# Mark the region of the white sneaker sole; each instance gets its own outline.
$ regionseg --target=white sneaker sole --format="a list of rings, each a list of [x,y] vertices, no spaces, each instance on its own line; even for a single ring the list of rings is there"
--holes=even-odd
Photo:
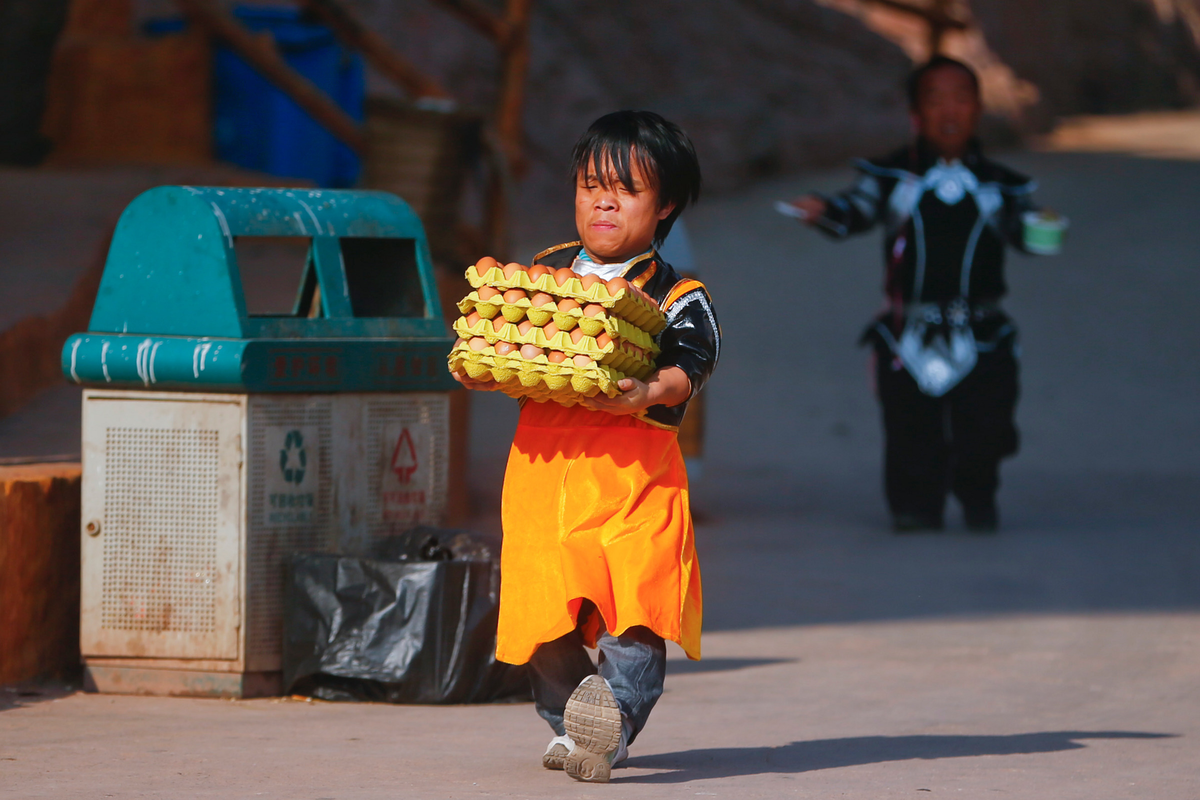
[[[569,754],[567,747],[561,744],[554,744],[543,756],[542,762],[544,768],[552,770],[564,770],[566,760]]]
[[[611,774],[611,762],[620,744],[622,725],[619,707],[607,682],[597,674],[585,679],[572,694],[567,702],[564,715],[564,724],[568,734],[575,744],[575,748],[566,758],[564,769],[574,779],[584,782],[608,782]]]

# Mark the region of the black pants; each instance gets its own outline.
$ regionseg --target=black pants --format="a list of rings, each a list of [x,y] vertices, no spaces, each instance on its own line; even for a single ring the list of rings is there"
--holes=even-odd
[[[952,491],[967,510],[992,507],[999,484],[999,462],[1018,451],[1018,433],[1013,419],[1018,396],[1018,362],[1008,350],[981,354],[974,370],[943,397],[936,398],[923,394],[910,374],[888,350],[877,350],[877,389],[882,408],[885,434],[885,491],[892,515],[914,515],[937,521],[942,520],[947,491]]]

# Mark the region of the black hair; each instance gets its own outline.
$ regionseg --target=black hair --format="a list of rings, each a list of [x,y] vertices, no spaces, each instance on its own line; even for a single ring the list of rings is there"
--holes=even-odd
[[[656,191],[660,209],[674,203],[672,214],[657,224],[654,240],[655,246],[661,246],[675,222],[689,204],[695,203],[699,196],[702,181],[699,163],[691,141],[681,128],[653,112],[625,110],[604,115],[592,124],[574,146],[572,157],[572,179],[576,181],[581,173],[586,174],[595,164],[597,178],[607,190],[610,173],[604,166],[610,165],[617,180],[627,188],[632,188],[631,155]]]
[[[943,55],[937,55],[911,72],[907,82],[907,91],[910,108],[914,110],[917,108],[921,86],[926,76],[932,72],[942,68],[954,68],[962,71],[971,79],[977,96],[981,96],[981,84],[977,73],[971,66],[959,60]]]

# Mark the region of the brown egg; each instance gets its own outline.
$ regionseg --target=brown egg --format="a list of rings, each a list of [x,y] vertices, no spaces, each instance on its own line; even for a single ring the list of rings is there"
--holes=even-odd
[[[557,302],[557,309],[560,311],[571,311],[580,308],[580,304],[575,300],[570,298],[563,298]]]
[[[531,281],[537,281],[541,276],[554,272],[551,268],[541,264],[536,264],[529,267],[528,272],[528,276]]]
[[[514,278],[519,272],[524,271],[525,267],[515,262],[512,262],[504,266],[503,271],[505,279],[510,280]]]
[[[575,367],[585,368],[593,364],[593,360],[591,357],[580,354],[574,356],[572,360]]]
[[[495,351],[497,355],[508,355],[518,350],[518,346],[509,342],[501,341],[495,345]]]
[[[563,362],[567,359],[567,355],[560,351],[551,351],[548,355],[548,361],[552,364],[558,364]]]
[[[518,324],[518,332],[523,336],[528,335],[534,327],[532,322],[527,319]]]
[[[535,359],[539,356],[544,354],[543,349],[531,344],[525,344],[520,349],[520,353],[523,358],[530,360]]]
[[[501,295],[500,291],[494,287],[489,285],[484,285],[477,290],[477,295],[481,301],[487,301],[492,299]]]
[[[504,302],[510,304],[516,303],[528,297],[524,290],[518,288],[514,288],[504,292],[503,297]]]
[[[571,279],[576,277],[575,273],[566,266],[555,271],[554,278],[557,285],[561,287]]]
[[[604,281],[597,275],[589,274],[582,276],[581,281],[582,286],[585,291],[596,284]]]
[[[542,292],[537,292],[532,296],[531,301],[533,307],[538,308],[545,305],[555,303],[554,298],[549,294]]]
[[[613,342],[610,335],[606,333],[601,333],[596,338],[597,345],[603,349]]]
[[[482,351],[489,345],[484,337],[478,336],[472,338],[470,341],[470,348],[474,351]]]
[[[481,275],[491,269],[499,266],[498,262],[493,258],[489,256],[485,256],[476,263],[476,271]]]
[[[623,290],[628,288],[630,284],[624,278],[616,277],[607,281],[606,284],[608,290],[610,294],[614,295]]]
[[[550,321],[542,328],[544,335],[548,338],[552,338],[559,333],[559,328],[555,322]]]
[[[503,316],[498,316],[492,320],[493,331],[498,334],[502,332],[505,325],[508,324]]]
[[[592,303],[583,308],[583,312],[586,317],[594,317],[603,312],[605,308],[599,304]]]
[[[454,344],[454,348],[457,348],[461,346],[465,341],[466,340],[461,337],[457,338]]]
[[[582,330],[583,329],[577,327],[570,332],[570,337],[573,343],[578,345],[585,337],[585,335]]]
[[[480,322],[481,318],[478,313],[473,311],[465,317],[465,321],[468,327],[472,328]]]

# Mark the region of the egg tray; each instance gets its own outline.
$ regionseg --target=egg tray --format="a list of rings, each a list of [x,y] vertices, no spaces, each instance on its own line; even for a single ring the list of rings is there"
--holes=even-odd
[[[473,291],[456,304],[464,316],[476,311],[483,319],[492,320],[501,314],[509,323],[518,324],[526,318],[536,327],[543,327],[552,320],[561,331],[570,332],[579,326],[587,336],[596,336],[606,332],[615,339],[623,339],[657,355],[660,350],[652,335],[624,319],[610,314],[606,309],[589,318],[581,309],[547,311],[546,307],[534,308],[530,299],[525,298],[514,303],[496,303],[479,300],[477,291]]]
[[[579,367],[569,361],[552,365],[545,355],[532,359],[497,355],[492,347],[474,352],[465,342],[453,348],[448,358],[449,371],[479,379],[490,379],[496,381],[501,392],[515,398],[526,397],[539,402],[552,400],[568,407],[577,404],[580,399],[602,394],[612,398],[619,394],[618,383],[625,376],[618,371],[594,362],[586,367]]]
[[[573,278],[559,285],[552,274],[543,275],[535,281],[530,279],[526,270],[517,271],[511,278],[506,278],[502,268],[496,266],[486,270],[481,275],[473,264],[466,271],[466,278],[474,290],[489,285],[501,290],[520,288],[528,292],[544,292],[560,298],[571,298],[583,304],[597,303],[651,335],[657,335],[666,325],[666,317],[656,305],[628,289],[622,289],[614,295],[610,294],[604,282],[600,280],[585,290],[579,278]]]
[[[655,363],[652,358],[622,349],[620,341],[615,339],[602,347],[594,337],[585,335],[577,342],[573,341],[570,334],[561,331],[549,338],[542,328],[532,327],[524,335],[519,331],[518,326],[506,321],[498,332],[491,321],[481,319],[474,327],[468,325],[465,317],[459,317],[453,325],[454,331],[463,339],[482,336],[491,346],[502,340],[516,345],[532,344],[540,348],[562,351],[571,355],[586,355],[603,364],[638,379],[645,379],[654,371]]]

